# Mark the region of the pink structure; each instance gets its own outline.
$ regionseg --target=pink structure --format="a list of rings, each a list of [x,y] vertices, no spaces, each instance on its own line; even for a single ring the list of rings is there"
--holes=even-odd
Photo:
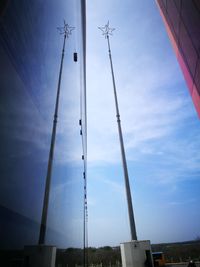
[[[177,58],[181,68],[187,84],[190,93],[195,107],[200,119],[200,0],[156,0],[167,31],[175,52]]]

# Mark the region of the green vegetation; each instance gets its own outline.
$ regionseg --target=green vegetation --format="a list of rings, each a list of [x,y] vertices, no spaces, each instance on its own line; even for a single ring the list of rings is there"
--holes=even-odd
[[[200,259],[200,239],[186,242],[174,243],[152,244],[152,252],[160,251],[164,252],[166,261],[169,263],[172,262],[188,262],[190,258],[198,262]],[[115,247],[105,246],[99,248],[89,247],[86,252],[88,261],[90,267],[121,267],[121,260],[120,247]],[[69,248],[65,249],[57,249],[56,263],[56,267],[74,267],[83,266],[83,250],[79,248]],[[24,259],[23,250],[0,250],[0,262],[4,264],[1,266],[12,266],[23,267]]]
[[[86,251],[86,253],[88,260],[89,265],[95,265],[95,266],[99,265],[100,267],[111,266],[121,266],[121,262],[120,249],[119,247],[115,247],[113,248],[109,246],[105,246],[105,247],[96,248],[92,247],[89,247]],[[66,266],[66,262],[68,266],[69,267],[73,267],[77,265],[81,265],[83,262],[83,253],[82,249],[73,248],[69,248],[65,250],[57,250],[56,265],[57,266]]]
[[[200,240],[196,240],[194,241],[183,242],[175,243],[170,243],[156,244],[152,245],[152,250],[153,252],[157,251],[161,251],[164,252],[166,261],[169,262],[181,262],[179,261],[187,262],[189,259],[200,260]]]
[[[188,262],[190,258],[198,261],[200,260],[200,240],[193,241],[183,242],[178,243],[174,243],[152,244],[152,252],[160,251],[164,252],[165,258],[167,263],[174,262]],[[116,267],[121,266],[121,260],[120,247],[115,247],[106,246],[98,248],[89,247],[87,251],[88,259],[89,266],[107,267],[116,266]],[[80,265],[83,261],[83,253],[81,249],[69,248],[65,250],[58,250],[57,255],[57,266],[65,266],[66,262],[68,265],[68,267],[73,267],[76,265]]]

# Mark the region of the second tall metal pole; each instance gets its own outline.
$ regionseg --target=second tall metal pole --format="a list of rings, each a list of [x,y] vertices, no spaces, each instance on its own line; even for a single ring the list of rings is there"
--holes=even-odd
[[[41,223],[40,227],[39,242],[38,240],[39,245],[43,244],[45,243],[46,229],[47,218],[49,199],[50,187],[51,181],[51,177],[53,160],[54,148],[56,135],[56,131],[58,112],[59,99],[60,93],[60,89],[62,72],[64,56],[65,48],[66,34],[64,34],[64,38],[63,45],[61,60],[60,66],[59,77],[58,83],[56,100],[54,116],[52,133],[51,140],[48,163],[47,174],[46,178],[45,191],[43,203],[43,207]]]

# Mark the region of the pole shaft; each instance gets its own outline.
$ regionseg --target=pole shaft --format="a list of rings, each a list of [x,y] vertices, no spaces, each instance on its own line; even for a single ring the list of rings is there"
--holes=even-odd
[[[126,192],[128,207],[129,220],[130,224],[131,236],[132,240],[137,240],[137,236],[136,231],[134,216],[132,203],[131,192],[130,188],[128,172],[126,158],[124,146],[122,131],[120,118],[118,102],[117,95],[116,87],[115,82],[114,72],[113,67],[112,58],[110,46],[109,35],[107,34],[106,36],[108,44],[109,60],[110,58],[111,71],[113,84],[115,103],[116,109],[116,113],[118,128],[120,144],[122,159],[122,160],[124,175],[125,182]]]
[[[86,197],[85,193],[86,195],[85,191],[86,181],[85,172],[84,175],[84,212],[83,216],[84,214],[83,223],[83,266],[85,267],[86,265],[86,230],[85,232],[86,228],[86,218],[85,203],[86,200],[85,195]]]
[[[47,217],[49,201],[49,197],[51,180],[52,169],[53,161],[54,149],[56,134],[57,120],[58,114],[58,110],[60,93],[60,89],[62,72],[64,56],[65,48],[66,35],[65,33],[64,37],[62,53],[60,66],[59,77],[58,83],[56,100],[54,116],[52,132],[50,149],[49,154],[48,165],[46,178],[45,191],[43,203],[43,207],[42,214],[40,229],[39,239],[38,243],[40,245],[45,243],[46,229]]]

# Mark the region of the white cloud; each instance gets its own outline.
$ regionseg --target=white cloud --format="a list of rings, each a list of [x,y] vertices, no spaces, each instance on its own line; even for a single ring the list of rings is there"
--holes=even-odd
[[[179,125],[183,123],[187,118],[191,116],[188,99],[182,94],[178,92],[173,95],[173,87],[178,88],[176,84],[170,82],[177,68],[171,68],[171,64],[164,67],[160,62],[160,73],[157,76],[159,64],[154,68],[154,55],[152,55],[152,68],[150,69],[144,64],[134,71],[131,66],[122,66],[118,63],[118,87],[118,95],[122,124],[123,131],[127,149],[134,148],[139,148],[143,151],[143,145],[148,141],[161,139],[175,133]],[[121,160],[119,157],[119,145],[112,84],[108,57],[106,62],[102,62],[100,54],[99,57],[88,54],[88,131],[89,161],[96,161],[98,165],[101,162],[113,162]],[[124,75],[126,73],[127,80],[120,81],[120,77]],[[107,55],[107,50],[100,52]],[[166,86],[171,87],[167,93]],[[151,61],[150,57],[148,54],[148,61]],[[99,83],[95,82],[98,80],[102,81]],[[95,65],[92,64],[95,60]]]
[[[169,202],[169,205],[174,206],[185,205],[190,204],[196,202],[196,199],[194,198],[190,198],[192,199],[188,199],[185,201],[175,201]]]

